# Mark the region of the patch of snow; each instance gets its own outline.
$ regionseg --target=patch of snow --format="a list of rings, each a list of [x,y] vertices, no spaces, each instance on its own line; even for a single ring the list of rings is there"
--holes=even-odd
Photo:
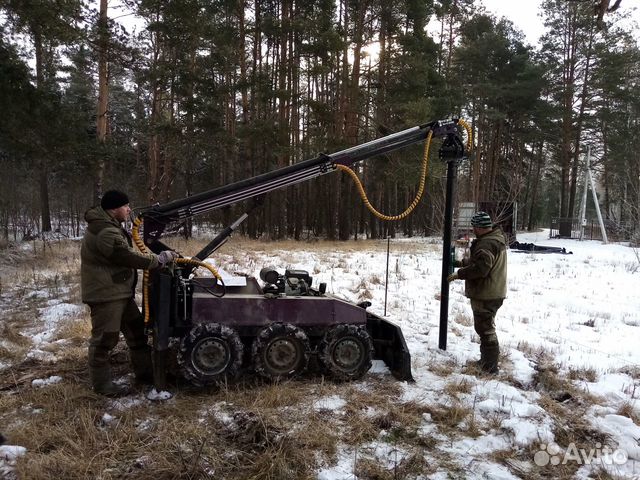
[[[356,459],[353,451],[347,448],[338,448],[337,461],[335,465],[321,468],[317,473],[317,480],[353,480],[355,476],[353,472]]]
[[[640,395],[640,382],[636,381],[628,375],[619,373],[608,373],[600,376],[597,382],[583,382],[581,385],[583,389],[592,394],[607,400],[610,404],[617,405],[630,400],[630,395],[634,390],[634,385]]]
[[[27,353],[26,358],[37,360],[39,362],[45,364],[54,364],[58,361],[58,357],[54,353],[46,351],[41,350],[37,348],[32,350]]]
[[[402,462],[410,454],[403,449],[396,446],[381,442],[374,442],[374,443],[360,447],[359,450],[361,456],[371,456],[377,459],[381,465],[391,470]]]
[[[45,379],[35,379],[31,382],[33,387],[43,387],[49,385],[58,383],[62,381],[62,377],[54,375],[49,377]]]
[[[136,420],[135,425],[136,425],[136,429],[141,432],[145,432],[151,430],[155,424],[155,420],[154,420],[150,418],[140,421],[141,420]]]
[[[0,446],[0,478],[15,478],[14,466],[15,466],[17,458],[26,454],[26,448],[21,446],[8,445]]]
[[[324,397],[316,400],[313,403],[313,408],[318,411],[323,410],[333,411],[342,409],[346,405],[346,401],[338,395],[333,395],[328,397]]]
[[[23,456],[26,452],[26,448],[21,446],[9,445],[0,446],[0,460],[8,462],[12,462],[16,460],[18,456]]]
[[[372,362],[372,366],[368,373],[371,374],[390,374],[391,372],[387,365],[385,364],[383,360],[373,360]]]
[[[146,395],[146,399],[153,401],[165,401],[170,399],[174,396],[171,392],[165,391],[157,391],[154,387],[153,389],[149,391]]]
[[[528,422],[521,417],[512,417],[502,421],[501,426],[510,430],[513,434],[513,441],[517,447],[525,447],[537,443],[550,443],[555,439],[552,431],[553,426],[550,419],[545,417],[541,420],[531,419]]]
[[[115,420],[115,417],[107,413],[104,413],[101,419],[101,424],[106,425],[110,424],[111,423]]]
[[[628,459],[640,462],[640,447],[639,443],[640,437],[640,426],[636,425],[630,418],[624,416],[613,414],[609,414],[602,417],[596,417],[592,419],[593,425],[599,430],[610,435],[613,440],[617,443],[617,448],[625,452]]]
[[[123,397],[118,399],[114,399],[110,401],[110,405],[114,410],[119,411],[123,411],[134,407],[143,404],[143,399],[134,397]]]
[[[509,449],[511,446],[509,440],[506,435],[498,435],[489,434],[474,438],[466,437],[454,442],[449,446],[445,445],[442,449],[462,458],[466,458],[470,460],[476,458],[480,459],[494,451]]]
[[[40,311],[40,318],[43,323],[43,330],[32,336],[32,340],[35,345],[52,340],[55,333],[55,329],[60,321],[69,318],[74,318],[82,314],[85,310],[84,306],[66,303],[57,303],[57,304],[39,309]]]

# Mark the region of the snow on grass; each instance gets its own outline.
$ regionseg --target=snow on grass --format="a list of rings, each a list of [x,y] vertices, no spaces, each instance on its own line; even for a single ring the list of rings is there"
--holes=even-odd
[[[39,332],[31,336],[33,342],[37,345],[50,341],[54,338],[56,330],[61,322],[81,315],[85,310],[84,305],[78,305],[61,302],[50,301],[50,305],[40,309],[39,321],[36,327]]]
[[[598,378],[593,382],[576,382],[587,391],[615,405],[625,401],[636,403],[640,395],[640,379],[616,372],[623,367],[640,366],[640,353],[636,340],[640,323],[640,275],[631,272],[627,265],[636,259],[630,247],[616,244],[604,245],[599,242],[549,239],[544,235],[519,235],[519,241],[564,247],[572,255],[509,253],[508,297],[498,313],[496,322],[503,353],[508,353],[502,368],[521,386],[531,385],[536,371],[535,351],[549,351],[564,375],[573,370],[593,370]],[[450,317],[447,351],[438,350],[440,270],[441,258],[438,251],[406,250],[407,241],[392,241],[388,291],[387,318],[400,325],[412,355],[413,373],[417,383],[405,385],[403,400],[444,403],[442,376],[431,373],[431,366],[450,364],[453,373],[480,354],[472,322],[467,325],[452,322]],[[473,378],[473,393],[462,398],[463,405],[471,408],[484,429],[491,415],[503,414],[501,434],[493,435],[484,433],[480,439],[463,439],[449,450],[459,457],[480,459],[489,452],[507,448],[525,447],[554,441],[552,419],[538,404],[540,394],[534,391],[520,391],[499,377],[491,382]],[[337,252],[325,255],[301,251],[292,262],[290,252],[254,252],[255,257],[268,257],[268,265],[277,265],[282,272],[285,268],[305,269],[314,274],[314,283],[327,282],[329,292],[355,302],[367,299],[372,302],[371,311],[382,315],[384,308],[385,251],[355,251],[347,253]],[[594,413],[589,420],[596,428],[610,434],[618,444],[629,446],[631,463],[638,460],[630,446],[633,432],[624,430],[620,424],[610,425]],[[472,318],[468,300],[464,296],[464,282],[455,282],[450,289],[450,311]],[[471,477],[513,478],[501,465],[488,471],[475,471]],[[334,477],[326,470],[321,471],[319,478],[337,478],[348,468],[346,459],[338,461]],[[263,266],[257,261],[253,275]],[[517,348],[527,345],[527,355]],[[287,259],[278,265],[278,255]],[[461,335],[452,334],[453,326]],[[640,473],[640,463],[633,467]]]
[[[601,470],[626,478],[640,474],[640,427],[633,421],[640,416],[640,352],[637,341],[640,325],[640,276],[635,252],[626,245],[551,239],[539,234],[518,234],[518,241],[566,248],[572,255],[508,253],[508,296],[495,321],[501,348],[501,373],[496,377],[484,377],[469,369],[468,363],[479,357],[479,346],[463,282],[454,282],[450,288],[448,349],[438,349],[440,298],[441,256],[438,239],[392,239],[386,317],[401,327],[412,357],[414,383],[402,382],[396,402],[399,409],[413,404],[420,412],[414,434],[425,448],[413,470],[431,478],[447,478],[451,470],[467,478],[519,478],[550,467],[536,463],[534,453],[546,453],[545,447],[559,440],[558,411],[572,411],[571,399],[581,391],[592,404],[583,406],[585,427],[600,433],[612,447],[628,456],[623,464],[600,462],[576,464],[577,478],[585,478]],[[257,244],[249,251],[220,250],[210,263],[224,267],[226,279],[239,272],[257,276],[262,267],[307,270],[314,278],[314,285],[325,282],[330,293],[353,302],[370,300],[372,313],[384,314],[386,241],[333,244],[299,244],[293,249]],[[380,430],[376,439],[357,445],[338,444],[334,462],[319,461],[318,480],[352,479],[361,470],[380,468],[390,473],[415,461],[417,454],[397,440],[392,420]],[[57,356],[49,350],[66,319],[82,315],[85,307],[52,299],[49,291],[37,290],[28,295],[44,303],[33,326],[27,332],[33,343],[28,357],[54,363]],[[338,390],[298,405],[317,413],[330,412],[332,418],[347,419],[350,399]],[[391,375],[386,365],[378,360],[364,380],[349,385],[366,396],[369,387]],[[558,377],[558,388],[572,387],[555,401],[539,386],[546,362],[554,363],[549,375]],[[106,401],[110,412],[122,412],[144,404],[147,409],[157,408],[142,395]],[[216,401],[200,413],[213,416],[223,425],[233,424],[234,405]],[[388,413],[381,404],[362,407],[361,415],[374,421]],[[566,425],[568,432],[563,444],[582,439],[571,437],[573,425]],[[505,450],[515,455],[507,461],[496,460]],[[46,386],[51,378],[32,381],[33,386]],[[600,448],[595,441],[579,447]],[[554,470],[545,470],[547,476],[555,476]]]
[[[313,408],[320,411],[323,410],[336,411],[342,409],[347,403],[344,399],[336,395],[331,396],[313,400]]]
[[[43,379],[34,379],[31,383],[33,387],[42,387],[58,383],[62,381],[62,377],[56,375]]]
[[[18,458],[26,454],[26,448],[21,446],[9,445],[0,446],[0,478],[11,478],[15,464]]]

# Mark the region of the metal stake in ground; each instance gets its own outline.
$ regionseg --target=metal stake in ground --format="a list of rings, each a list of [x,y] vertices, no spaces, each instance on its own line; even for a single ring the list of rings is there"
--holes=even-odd
[[[448,317],[449,284],[447,280],[452,265],[451,260],[451,239],[453,208],[453,201],[458,163],[464,158],[464,147],[459,137],[450,133],[443,142],[439,152],[440,159],[447,162],[447,175],[445,209],[445,216],[443,228],[443,250],[441,284],[441,300],[439,334],[439,349],[446,350],[447,339]]]
[[[384,316],[386,316],[387,312],[387,297],[388,287],[389,271],[389,267],[390,245],[390,237],[387,237],[387,248],[386,269],[385,290],[384,312]]]

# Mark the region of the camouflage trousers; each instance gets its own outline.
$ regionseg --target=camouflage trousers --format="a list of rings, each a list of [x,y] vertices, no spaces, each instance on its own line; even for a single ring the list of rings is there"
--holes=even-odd
[[[498,310],[503,305],[503,299],[483,300],[475,299],[471,298],[471,303],[474,319],[474,327],[476,332],[480,338],[481,344],[498,344],[498,341],[495,328],[495,316]]]
[[[109,368],[109,353],[116,347],[121,331],[130,350],[131,363],[136,377],[151,375],[151,352],[144,329],[144,319],[134,299],[130,298],[122,300],[90,304],[92,329],[89,343],[88,356],[89,366],[92,374],[97,373],[96,377],[107,377]]]
[[[474,327],[476,332],[480,338],[480,348],[481,356],[479,364],[482,369],[494,373],[498,372],[499,344],[495,327],[495,316],[498,310],[503,305],[503,299],[487,300],[471,299],[471,305],[474,317]]]

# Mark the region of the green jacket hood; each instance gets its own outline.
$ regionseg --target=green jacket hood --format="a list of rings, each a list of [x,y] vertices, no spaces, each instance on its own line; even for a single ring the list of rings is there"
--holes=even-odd
[[[120,228],[122,224],[112,217],[100,206],[96,206],[86,210],[84,217],[89,229],[94,229],[92,233],[96,233],[101,230],[110,226]]]
[[[137,278],[137,269],[150,269],[158,267],[158,261],[155,254],[149,253],[141,253],[133,248],[131,237],[122,227],[119,221],[111,217],[102,207],[98,206],[85,211],[85,219],[88,225],[83,238],[81,249],[81,284],[82,298],[85,303],[100,303],[109,301],[120,300],[133,297]]]
[[[506,238],[503,231],[500,227],[494,227],[492,231],[478,237],[478,240],[482,239],[485,240],[491,240],[496,241],[506,246],[507,245]]]

